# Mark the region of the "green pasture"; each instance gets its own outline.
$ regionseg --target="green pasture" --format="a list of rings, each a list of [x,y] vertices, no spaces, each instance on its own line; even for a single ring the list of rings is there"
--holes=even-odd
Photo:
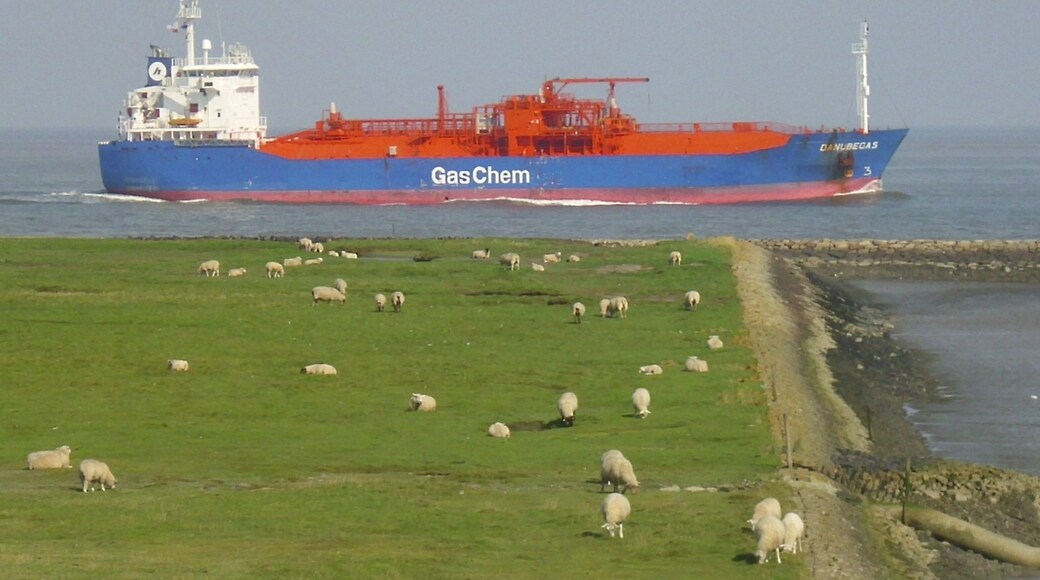
[[[683,240],[638,247],[611,247],[561,240],[328,240],[324,248],[358,252],[360,260],[326,257],[323,264],[288,269],[284,279],[266,279],[263,264],[302,254],[294,243],[251,240],[160,240],[1,239],[0,248],[0,572],[4,578],[548,578],[792,578],[806,575],[802,555],[763,567],[750,562],[756,544],[745,523],[758,498],[788,493],[772,480],[780,455],[768,429],[765,398],[748,342],[726,245]],[[615,447],[631,459],[641,483],[621,540],[600,529],[599,455]],[[65,444],[73,447],[72,464],[89,457],[107,462],[120,482],[114,491],[82,494],[76,470],[25,470],[25,454]],[[310,287],[331,284],[339,276],[350,284],[346,305],[312,305]],[[554,402],[566,390],[580,398],[575,427],[560,427]],[[473,249],[520,253],[520,272],[469,257]],[[598,300],[616,295],[630,298],[628,319],[598,317]],[[407,295],[402,313],[375,312],[373,295],[399,290]],[[638,386],[651,390],[651,416],[635,419],[629,396]],[[407,412],[407,400],[415,391],[435,396],[439,408],[433,413]],[[536,273],[529,264],[555,251],[582,256],[581,262],[552,264]],[[336,366],[338,376],[302,376],[300,367],[321,361]],[[510,440],[491,439],[485,429],[496,420],[512,426]],[[708,360],[710,373],[682,372],[689,354]],[[695,313],[682,309],[682,295],[698,289],[704,300]],[[197,276],[199,262],[219,259],[220,278]],[[569,312],[575,300],[588,306],[585,321],[575,325]],[[676,487],[739,486],[724,492],[667,491]],[[167,372],[171,357],[190,361],[188,373]],[[705,340],[718,333],[727,347],[708,352]],[[639,366],[661,364],[663,376],[641,376]],[[681,267],[667,265],[672,249],[684,253]],[[247,267],[245,278],[225,277],[231,267]]]

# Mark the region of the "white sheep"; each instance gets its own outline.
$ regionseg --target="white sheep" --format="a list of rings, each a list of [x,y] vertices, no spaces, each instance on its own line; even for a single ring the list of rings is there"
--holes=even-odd
[[[328,256],[333,257],[340,257],[340,253],[338,251],[334,250],[329,250],[327,253]]]
[[[376,310],[379,312],[384,312],[387,301],[386,296],[381,293],[376,293],[375,298]]]
[[[220,273],[220,263],[216,260],[207,260],[200,264],[197,270],[198,274],[208,277],[219,277]]]
[[[319,257],[317,258],[308,259],[304,261],[304,265],[319,265],[323,263],[323,258]]]
[[[578,406],[578,400],[576,395],[572,392],[566,392],[561,394],[557,402],[557,408],[563,423],[568,426],[573,426]]]
[[[334,287],[338,290],[344,295],[347,293],[348,285],[344,279],[340,278],[336,278],[334,282]]]
[[[632,463],[626,457],[617,458],[609,464],[610,473],[610,481],[613,485],[615,493],[621,487],[623,487],[622,493],[630,491],[634,494],[638,492],[640,485],[635,475]]]
[[[611,299],[608,308],[612,317],[627,318],[627,313],[629,309],[629,303],[627,298],[623,296],[618,296]]]
[[[579,262],[581,261],[581,257],[576,254],[572,254],[567,257],[566,261],[569,262]]]
[[[759,564],[767,563],[771,553],[775,551],[777,563],[782,563],[780,556],[780,547],[784,540],[785,530],[784,525],[779,518],[772,515],[766,515],[757,521],[753,528],[757,541],[757,549],[755,553]]]
[[[472,259],[486,259],[490,258],[490,252],[489,248],[486,248],[482,250],[474,250],[472,253]]]
[[[642,419],[651,413],[649,407],[651,399],[649,391],[645,388],[637,388],[632,395],[632,405],[636,416]]]
[[[773,516],[778,520],[782,517],[782,512],[780,504],[778,500],[772,497],[768,497],[757,503],[754,508],[752,517],[747,522],[753,530],[756,523],[763,517],[769,515]]]
[[[413,393],[409,401],[409,408],[413,411],[430,412],[436,410],[437,404],[436,400],[431,396],[418,393]]]
[[[71,468],[70,459],[71,449],[67,444],[52,450],[38,451],[27,454],[26,461],[28,470],[46,469]]]
[[[185,372],[189,370],[189,365],[188,361],[180,359],[167,359],[167,369],[171,371],[180,372]]]
[[[308,251],[315,253],[324,253],[324,248],[323,244],[319,242],[314,242]]]
[[[281,263],[270,261],[265,264],[265,273],[268,278],[277,278],[284,277],[284,267]]]
[[[337,370],[333,365],[322,363],[317,363],[302,367],[300,372],[301,374],[316,375],[338,375]]]
[[[298,249],[308,252],[310,251],[313,245],[313,241],[310,239],[305,237],[303,238],[299,238],[298,243]]]
[[[283,260],[283,267],[297,267],[303,265],[303,258],[299,256],[291,258],[287,258]]]
[[[659,375],[663,374],[663,368],[659,365],[653,364],[651,365],[641,366],[639,370],[640,374],[653,375]]]
[[[671,251],[669,257],[669,264],[675,266],[681,265],[682,257],[681,252],[677,251]]]
[[[510,431],[507,425],[501,422],[497,422],[490,425],[487,432],[489,436],[497,438],[510,438]]]
[[[344,251],[340,253],[340,257],[344,258],[345,259],[350,259],[357,260],[358,258],[358,254],[353,252],[348,252]]]
[[[711,350],[715,350],[723,348],[723,342],[718,335],[710,335],[707,341],[707,347]]]
[[[403,304],[405,300],[405,296],[401,291],[396,291],[391,294],[391,302],[394,312],[400,312],[402,308]]]
[[[543,263],[556,263],[560,262],[561,256],[561,252],[557,252],[555,253],[543,254]]]
[[[228,277],[240,277],[245,276],[247,272],[246,268],[233,268],[228,271]]]
[[[584,304],[580,302],[576,302],[572,307],[572,315],[573,313],[575,323],[581,323],[582,318],[584,315],[586,310]]]
[[[796,554],[802,550],[802,537],[804,533],[804,523],[802,519],[797,513],[790,512],[783,517],[781,521],[784,525],[785,531],[783,543],[781,549],[788,552]]]
[[[499,260],[500,264],[507,267],[511,270],[520,270],[520,256],[516,253],[510,252],[502,255]]]
[[[691,372],[708,372],[708,363],[704,360],[700,359],[696,356],[689,356],[684,365],[685,370]]]
[[[613,449],[605,452],[601,455],[600,466],[600,474],[601,492],[605,491],[605,486],[614,482],[614,463],[624,458],[623,454],[617,449]],[[613,491],[617,491],[616,485]]]
[[[545,267],[543,265],[536,263],[532,263],[531,266],[532,270],[538,272],[543,272],[545,271]]]
[[[600,300],[599,304],[599,308],[600,316],[605,318],[609,315],[609,311],[611,302],[611,299],[603,298],[605,299]]]
[[[102,491],[109,489],[115,489],[117,481],[106,463],[92,459],[85,459],[79,463],[79,475],[83,492],[91,491],[95,490],[95,483],[100,483]]]
[[[623,524],[631,512],[631,506],[629,500],[623,495],[619,493],[610,493],[603,501],[601,505],[601,513],[604,523],[601,527],[607,530],[612,538],[615,534],[613,530],[617,529],[619,538],[623,538]]]
[[[311,289],[312,290],[313,305],[317,305],[320,302],[327,302],[331,304],[334,302],[345,304],[346,299],[345,295],[335,288],[324,286],[318,286]]]
[[[701,297],[698,291],[694,290],[690,290],[685,293],[683,303],[685,308],[692,311],[696,309],[701,300]]]

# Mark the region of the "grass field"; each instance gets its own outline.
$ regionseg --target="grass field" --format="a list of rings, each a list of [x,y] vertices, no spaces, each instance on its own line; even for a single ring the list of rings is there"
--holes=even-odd
[[[292,243],[250,240],[164,240],[2,239],[0,243],[0,570],[5,578],[97,577],[490,578],[584,577],[723,578],[792,578],[806,575],[800,555],[764,567],[750,563],[755,541],[744,523],[758,498],[788,493],[771,480],[779,457],[767,426],[766,408],[725,247],[695,240],[636,247],[610,247],[558,240],[331,240],[324,247],[359,252],[360,261],[325,257],[325,264],[288,269],[285,279],[264,278],[263,263],[301,254]],[[625,452],[641,482],[622,541],[600,529],[599,455],[612,447]],[[72,463],[91,457],[107,462],[120,482],[115,491],[81,494],[76,470],[25,470],[25,454],[66,444],[73,448]],[[350,283],[346,305],[311,305],[310,287],[331,284],[339,276]],[[554,402],[563,390],[577,393],[580,403],[575,427],[560,428]],[[599,298],[621,294],[631,301],[627,320],[597,317]],[[493,260],[470,260],[472,249],[520,253],[523,269],[510,272]],[[206,259],[249,270],[243,278],[204,278],[195,270]],[[407,296],[402,313],[376,313],[372,296],[399,290]],[[555,251],[582,256],[580,263],[548,264],[544,273],[531,271],[537,256]],[[652,392],[651,416],[635,419],[629,396],[640,385]],[[407,400],[414,391],[437,397],[436,413],[408,413]],[[337,366],[338,376],[302,376],[300,367],[319,361]],[[712,366],[708,374],[682,372],[688,355],[698,355]],[[509,440],[486,437],[487,426],[499,420],[514,428]],[[697,312],[684,311],[680,298],[691,288],[705,297]],[[666,491],[665,487],[741,486],[725,493]],[[569,309],[579,299],[589,308],[584,323],[574,324]],[[172,357],[190,361],[188,373],[169,373],[164,364]],[[637,368],[660,363],[663,376],[641,376]],[[709,352],[704,342],[715,333],[727,347]],[[670,250],[683,251],[682,266],[667,266]]]

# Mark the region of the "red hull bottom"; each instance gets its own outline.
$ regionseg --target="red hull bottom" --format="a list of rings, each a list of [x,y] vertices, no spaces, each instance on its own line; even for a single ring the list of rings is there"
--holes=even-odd
[[[117,193],[171,201],[246,201],[301,204],[410,205],[431,205],[443,203],[475,201],[504,201],[542,205],[612,204],[641,205],[667,204],[688,205],[703,205],[812,200],[852,194],[881,191],[880,179],[862,178],[830,182],[822,182],[730,187],[648,189],[644,190],[622,189],[554,189],[550,190],[476,189],[439,190],[431,189],[396,191],[388,190],[318,191],[178,191],[146,192],[126,191]]]

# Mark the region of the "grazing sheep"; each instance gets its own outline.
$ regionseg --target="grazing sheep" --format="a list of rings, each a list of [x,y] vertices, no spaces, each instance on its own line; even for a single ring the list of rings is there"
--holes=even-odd
[[[376,308],[377,312],[384,312],[387,300],[385,295],[381,293],[377,293],[375,296],[375,300]]]
[[[167,362],[167,369],[171,371],[181,372],[185,372],[189,370],[189,365],[188,361],[180,359],[169,359]]]
[[[281,263],[270,261],[265,264],[265,273],[268,278],[277,278],[284,277],[284,267]]]
[[[634,494],[638,492],[639,487],[639,483],[634,473],[633,465],[626,457],[621,457],[612,463],[611,468],[610,480],[614,487],[614,492],[618,491],[619,487],[623,487],[622,493],[630,491]]]
[[[599,306],[600,316],[605,318],[609,315],[610,309],[611,299],[604,298],[599,302]]]
[[[788,552],[796,554],[802,550],[801,539],[804,533],[804,523],[801,517],[796,513],[790,512],[783,517],[781,521],[784,525],[785,531],[783,543],[780,548]]]
[[[698,291],[692,290],[686,292],[684,296],[684,307],[688,310],[695,310],[701,300],[701,297]]]
[[[245,276],[247,272],[246,268],[233,268],[228,271],[228,277],[240,277]]]
[[[618,296],[611,299],[609,306],[608,307],[612,317],[627,318],[627,313],[629,309],[629,304],[627,298],[623,296]]]
[[[319,257],[318,258],[314,258],[305,260],[304,263],[306,265],[319,265],[323,263],[323,258]]]
[[[322,363],[317,363],[302,367],[300,372],[301,374],[316,375],[338,375],[337,370],[333,365]]]
[[[430,412],[436,410],[437,402],[432,396],[417,393],[413,393],[409,401],[409,408],[414,411]]]
[[[94,483],[99,483],[103,492],[107,489],[115,489],[117,481],[107,464],[98,460],[90,459],[84,459],[79,465],[79,475],[82,486],[82,490],[85,494],[88,490],[88,486],[91,492],[95,490]]]
[[[604,522],[601,527],[605,528],[609,533],[610,537],[614,537],[614,530],[617,529],[619,538],[623,538],[623,523],[631,513],[631,506],[629,500],[623,495],[619,493],[610,493],[603,501],[601,505],[601,512]]]
[[[220,263],[216,260],[209,260],[201,263],[197,270],[198,274],[208,277],[219,277],[220,273]]]
[[[487,432],[489,436],[497,438],[510,438],[510,431],[507,425],[500,422],[497,422],[490,425]]]
[[[331,305],[334,301],[345,305],[346,296],[335,288],[324,286],[318,286],[311,289],[312,290],[313,305],[317,305],[320,302],[327,302]]]
[[[555,252],[557,253],[544,254],[542,262],[546,263],[556,263],[560,262],[561,252]]]
[[[777,563],[782,563],[780,556],[780,547],[784,540],[785,530],[784,525],[778,517],[771,515],[766,515],[757,521],[753,528],[757,541],[757,549],[755,553],[759,564],[767,563],[771,553],[775,551]]]
[[[313,241],[310,239],[305,237],[298,240],[298,249],[306,252],[310,251],[313,245]]]
[[[723,343],[718,335],[711,335],[707,341],[707,345],[709,349],[714,350],[723,348]]]
[[[511,270],[520,270],[520,257],[518,254],[511,252],[502,255],[499,260],[500,264],[507,267]]]
[[[567,257],[566,261],[569,262],[579,262],[581,261],[581,257],[576,254],[572,254]]]
[[[566,392],[560,395],[557,404],[558,411],[564,424],[568,426],[573,426],[578,405],[578,400],[576,395],[572,392]]]
[[[663,374],[663,370],[661,366],[656,364],[641,366],[639,370],[640,374],[653,375],[658,375]]]
[[[637,388],[632,395],[632,405],[635,413],[641,420],[651,413],[649,407],[651,399],[649,391],[644,388]]]
[[[763,517],[767,515],[771,515],[780,520],[782,512],[780,504],[778,500],[772,497],[769,497],[762,500],[755,505],[751,519],[746,520],[753,530],[756,523]]]
[[[26,456],[27,469],[31,470],[40,469],[48,469],[71,468],[70,460],[71,450],[69,446],[65,445],[52,450],[39,451],[30,453]]]
[[[323,253],[324,251],[324,247],[322,243],[318,242],[314,243],[313,243],[309,250],[310,252],[317,253]]]
[[[600,468],[600,474],[601,492],[605,491],[605,486],[614,483],[614,464],[619,460],[624,458],[622,453],[619,450],[613,449],[605,452],[601,455]],[[617,491],[616,485],[613,491]]]
[[[405,297],[403,293],[399,291],[394,291],[391,296],[391,302],[394,312],[400,312],[405,301]]]
[[[536,263],[532,263],[531,266],[533,271],[539,272],[543,272],[545,271],[545,267],[543,265]]]
[[[297,267],[303,265],[303,261],[302,257],[298,256],[297,257],[284,259],[283,264],[284,267]]]
[[[474,250],[472,253],[472,259],[490,259],[490,252],[489,248],[486,248],[482,250]]]
[[[696,356],[691,356],[687,358],[684,366],[685,370],[691,372],[708,372],[708,363]]]
[[[572,307],[572,315],[573,313],[575,323],[581,323],[581,320],[585,313],[585,306],[580,302],[576,302]]]
[[[340,253],[338,251],[334,250],[330,250],[326,253],[331,257],[340,257]]]
[[[344,251],[340,253],[340,257],[344,258],[345,259],[350,259],[357,260],[358,258],[358,254],[353,252],[348,252]]]
[[[669,257],[669,264],[675,266],[681,265],[682,257],[681,252],[677,251],[671,251]]]
[[[334,282],[334,287],[344,295],[347,293],[348,285],[344,279],[340,278],[336,278]]]

